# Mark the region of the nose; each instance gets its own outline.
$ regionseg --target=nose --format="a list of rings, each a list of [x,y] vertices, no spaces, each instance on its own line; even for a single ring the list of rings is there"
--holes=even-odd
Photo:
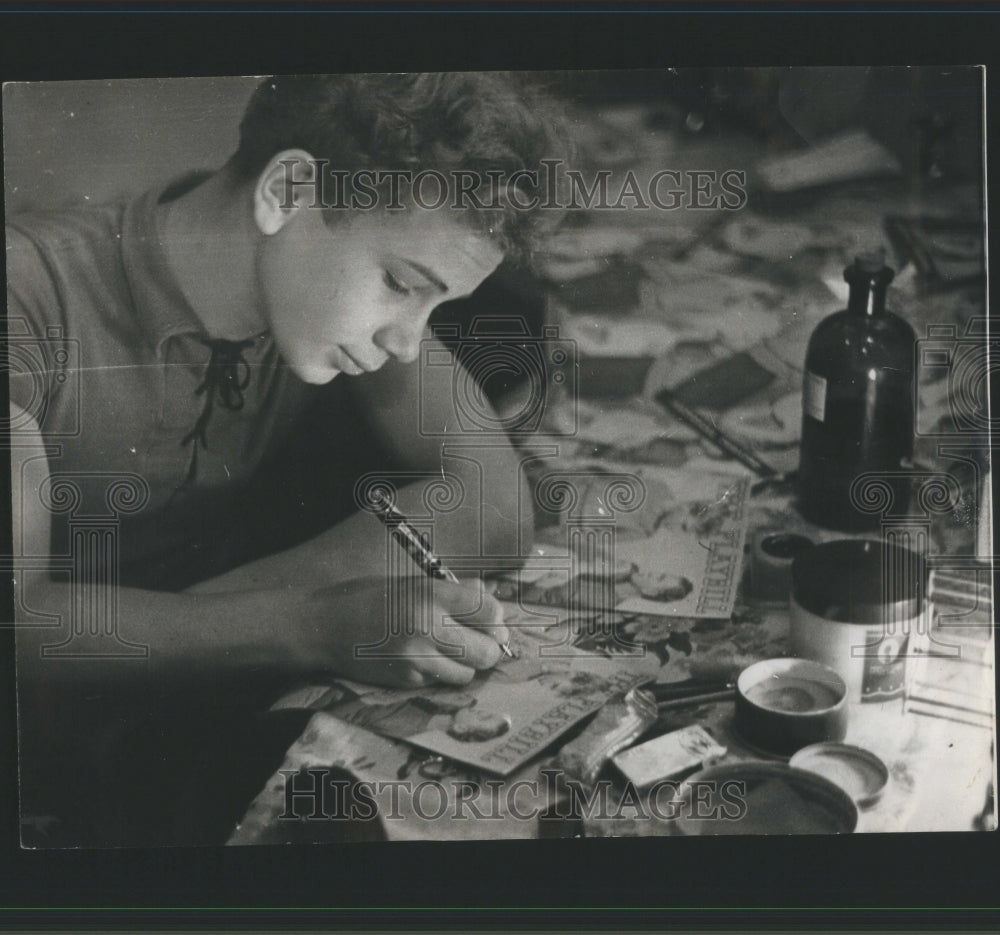
[[[397,322],[380,329],[374,336],[373,340],[375,344],[395,359],[403,363],[410,363],[416,360],[419,354],[421,340],[423,336],[426,319],[422,315],[417,321],[407,323]]]

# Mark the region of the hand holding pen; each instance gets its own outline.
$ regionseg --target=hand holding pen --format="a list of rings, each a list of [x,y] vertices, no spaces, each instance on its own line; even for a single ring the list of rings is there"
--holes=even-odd
[[[426,537],[417,532],[409,521],[392,503],[388,495],[383,491],[375,489],[370,496],[376,509],[376,514],[390,531],[393,538],[407,553],[416,565],[429,577],[459,585],[460,581],[441,561],[433,552]],[[509,632],[502,624],[502,610],[499,604],[487,595],[488,600],[496,605],[492,623],[482,628],[494,631],[501,650],[508,657],[512,656]]]

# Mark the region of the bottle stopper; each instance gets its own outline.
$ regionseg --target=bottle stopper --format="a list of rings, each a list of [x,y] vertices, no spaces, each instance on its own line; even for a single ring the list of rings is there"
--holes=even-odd
[[[874,249],[862,252],[856,255],[853,264],[844,269],[844,279],[849,283],[860,281],[876,282],[880,286],[887,286],[892,280],[895,274],[893,270],[886,265],[886,250],[882,245]]]

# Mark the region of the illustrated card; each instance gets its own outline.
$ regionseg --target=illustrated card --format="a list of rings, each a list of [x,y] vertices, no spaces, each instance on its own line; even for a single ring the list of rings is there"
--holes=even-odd
[[[523,569],[503,575],[493,592],[501,600],[516,602],[525,607],[542,607],[572,616],[614,611],[671,616],[721,618],[731,615],[741,574],[747,524],[748,475],[689,473],[646,466],[628,466],[631,479],[642,487],[644,500],[639,509],[614,523],[575,521],[548,530]],[[594,474],[593,479],[582,482],[581,500],[592,500],[597,517],[606,476],[621,476],[621,464],[614,475]],[[589,470],[603,470],[603,466],[589,463]]]
[[[652,654],[610,658],[578,650],[533,628],[519,628],[510,622],[512,657],[505,658],[491,671],[478,674],[470,685],[462,687],[430,687],[411,690],[379,689],[344,680],[338,682],[356,693],[359,697],[329,709],[332,714],[355,726],[401,740],[489,772],[506,775],[545,749],[566,731],[615,695],[655,678],[659,663]]]

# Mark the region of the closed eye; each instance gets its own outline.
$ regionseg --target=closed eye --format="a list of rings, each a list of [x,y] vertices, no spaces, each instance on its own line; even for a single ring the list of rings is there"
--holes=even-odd
[[[388,289],[396,293],[402,295],[407,296],[411,294],[412,290],[401,282],[387,270],[383,270],[383,280]]]

